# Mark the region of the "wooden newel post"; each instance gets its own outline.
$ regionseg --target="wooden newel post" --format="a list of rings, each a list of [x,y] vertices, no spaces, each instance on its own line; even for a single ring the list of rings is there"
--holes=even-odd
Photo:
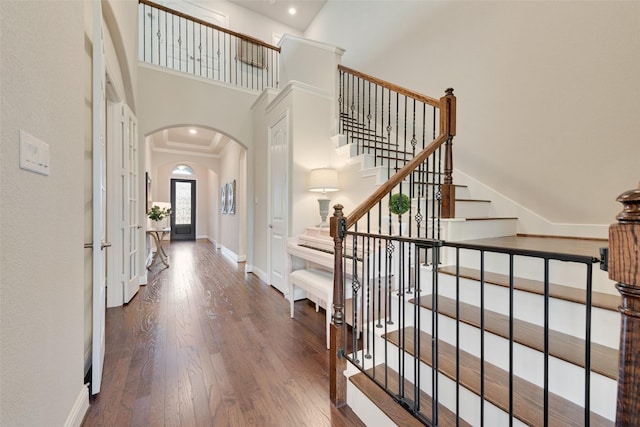
[[[441,128],[448,136],[445,146],[444,173],[444,178],[442,188],[441,213],[442,218],[455,218],[455,188],[452,177],[453,169],[453,138],[456,133],[456,98],[451,87],[445,91],[445,96],[440,98],[441,108]]]
[[[333,301],[333,314],[330,332],[330,398],[332,403],[338,408],[346,404],[346,379],[343,372],[346,368],[346,360],[343,354],[345,347],[345,338],[343,333],[344,317],[344,306],[345,302],[343,277],[343,242],[346,220],[343,214],[343,206],[337,203],[334,207],[334,213],[330,220],[330,234],[334,241],[334,278]]]
[[[609,231],[609,245],[608,266],[609,278],[617,282],[616,287],[621,294],[622,300],[619,310],[621,314],[621,323],[619,361],[619,372],[616,423],[618,427],[640,425],[640,400],[638,394],[640,390],[640,188],[623,193],[616,199],[624,205],[623,211],[616,217],[618,223],[611,225]]]

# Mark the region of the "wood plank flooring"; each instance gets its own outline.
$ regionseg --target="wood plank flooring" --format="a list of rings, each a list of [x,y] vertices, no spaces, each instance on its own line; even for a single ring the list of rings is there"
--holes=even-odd
[[[325,347],[325,323],[324,310],[316,314],[314,305],[305,300],[296,303],[294,320],[289,318],[289,305],[282,295],[252,274],[244,273],[244,264],[235,264],[222,257],[208,241],[174,242],[167,246],[171,268],[154,267],[149,274],[149,284],[143,287],[127,306],[107,309],[107,329],[105,366],[101,393],[93,398],[83,426],[359,426],[363,425],[348,407],[337,409],[329,401],[329,352]]]

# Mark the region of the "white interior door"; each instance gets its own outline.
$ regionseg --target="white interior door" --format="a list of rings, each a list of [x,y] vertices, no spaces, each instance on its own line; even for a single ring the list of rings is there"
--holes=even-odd
[[[108,129],[107,136],[109,172],[108,181],[109,194],[108,233],[112,240],[114,249],[107,260],[107,307],[121,306],[130,301],[139,289],[140,284],[139,247],[141,226],[138,213],[139,203],[139,181],[137,121],[129,107],[120,101],[111,102],[119,97],[111,90],[112,86],[107,86],[108,107],[107,112],[107,121]]]
[[[107,230],[114,248],[107,259],[107,277],[106,300],[107,307],[123,306],[125,284],[128,277],[126,265],[128,255],[126,234],[127,228],[127,188],[126,184],[127,178],[126,168],[127,164],[127,152],[125,148],[126,130],[124,116],[124,105],[119,100],[119,96],[111,90],[114,85],[107,85],[107,135],[108,157],[107,162],[109,169],[107,180],[107,186],[109,190],[109,206]]]
[[[105,260],[106,256],[105,249],[110,246],[106,239],[106,202],[107,198],[106,175],[106,85],[103,42],[101,0],[93,0],[93,50],[92,57],[93,65],[92,76],[93,80],[92,95],[92,131],[93,203],[93,237],[92,241],[93,253],[93,288],[92,369],[91,393],[96,395],[100,390],[105,350],[106,278]]]
[[[270,207],[270,220],[269,224],[270,232],[270,250],[269,254],[270,274],[270,284],[288,297],[288,290],[286,276],[287,272],[286,251],[286,242],[288,234],[288,211],[289,207],[288,198],[288,179],[289,163],[288,132],[289,122],[288,112],[269,128],[269,145]]]
[[[124,133],[124,145],[127,155],[127,166],[126,171],[127,175],[126,184],[127,188],[126,209],[127,220],[125,224],[125,242],[124,246],[126,249],[125,271],[127,275],[124,285],[124,302],[126,303],[130,301],[139,289],[140,281],[140,277],[138,257],[140,253],[140,235],[139,231],[142,226],[139,222],[139,204],[140,200],[139,193],[139,182],[140,178],[139,173],[139,157],[137,129],[137,121],[129,107],[125,105],[123,111]]]

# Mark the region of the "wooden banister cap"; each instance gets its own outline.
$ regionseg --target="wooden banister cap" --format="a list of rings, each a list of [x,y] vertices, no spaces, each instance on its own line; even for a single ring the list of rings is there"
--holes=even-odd
[[[623,211],[619,213],[616,217],[617,220],[622,223],[635,222],[640,222],[640,188],[636,189],[630,190],[620,195],[616,200],[623,204]]]
[[[616,200],[624,205],[623,211],[616,216],[618,223],[611,225],[609,229],[609,257],[608,264],[609,278],[624,285],[617,288],[622,292],[628,292],[629,287],[640,288],[640,188],[622,193]]]

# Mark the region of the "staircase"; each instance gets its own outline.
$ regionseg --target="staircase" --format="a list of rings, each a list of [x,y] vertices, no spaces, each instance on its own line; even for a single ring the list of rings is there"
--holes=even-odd
[[[494,216],[490,200],[475,200],[469,187],[452,184],[450,148],[433,150],[437,154],[416,166],[392,186],[388,180],[402,170],[426,144],[417,143],[416,134],[432,133],[436,140],[441,111],[433,112],[433,131],[405,119],[421,110],[388,91],[376,89],[380,81],[359,81],[341,76],[340,134],[334,138],[339,155],[359,164],[363,178],[371,178],[381,201],[366,213],[367,219],[351,220],[356,227],[343,238],[362,250],[362,275],[356,269],[348,273],[356,278],[347,284],[366,321],[361,339],[344,343],[348,358],[346,402],[369,425],[409,425],[416,422],[429,425],[614,425],[618,368],[619,297],[596,289],[613,288],[605,273],[593,268],[606,241],[517,236],[517,218]],[[367,259],[366,252],[368,246],[385,248],[394,268],[385,279],[371,280],[364,272],[374,269],[379,260]],[[410,196],[411,208],[390,228],[386,223],[393,220],[384,196],[395,192]],[[442,209],[449,196],[454,209]],[[416,120],[425,122],[428,115],[423,111]],[[348,92],[358,93],[359,107]]]

